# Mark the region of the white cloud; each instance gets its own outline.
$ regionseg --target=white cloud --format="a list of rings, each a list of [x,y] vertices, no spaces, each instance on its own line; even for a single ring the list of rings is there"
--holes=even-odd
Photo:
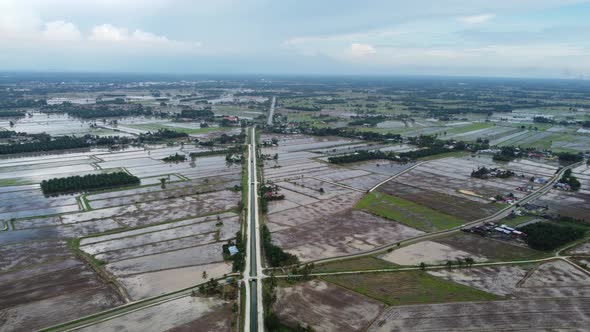
[[[353,56],[360,57],[375,54],[377,53],[377,50],[372,45],[366,44],[356,43],[352,43],[350,47],[350,51]]]
[[[479,14],[481,15],[462,16],[457,18],[458,21],[465,24],[472,25],[482,24],[487,22],[494,18],[496,16],[493,14]]]
[[[165,36],[155,34],[137,29],[131,32],[126,28],[114,26],[110,24],[102,24],[92,28],[88,38],[89,41],[105,43],[112,43],[116,44],[121,43],[128,46],[137,46],[164,45],[177,48],[188,49],[201,47],[203,45],[198,42],[191,42],[193,43],[172,40]]]
[[[81,34],[79,30],[73,23],[62,21],[53,21],[45,24],[45,28],[41,33],[44,39],[56,41],[76,41],[81,39]]]
[[[119,28],[109,24],[101,24],[103,25],[96,26],[92,28],[89,38],[90,40],[97,41],[118,42],[125,41],[129,39],[129,34],[127,29],[123,28]]]

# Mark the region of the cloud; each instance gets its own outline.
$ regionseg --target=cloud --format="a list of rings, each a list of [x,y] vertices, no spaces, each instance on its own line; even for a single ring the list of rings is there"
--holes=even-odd
[[[458,21],[465,24],[472,25],[482,24],[487,22],[494,18],[496,16],[493,14],[478,14],[480,15],[462,16],[457,18]]]
[[[350,51],[353,56],[360,57],[375,54],[377,53],[377,50],[372,45],[366,44],[356,43],[352,43],[350,47]]]
[[[82,36],[79,30],[73,23],[62,21],[53,21],[45,24],[45,28],[41,33],[44,39],[48,40],[59,41],[75,41],[80,40]]]
[[[165,36],[158,35],[137,29],[131,33],[127,28],[116,27],[110,24],[103,24],[93,27],[89,36],[89,40],[104,42],[134,42],[152,44],[165,44],[174,42],[169,39]]]

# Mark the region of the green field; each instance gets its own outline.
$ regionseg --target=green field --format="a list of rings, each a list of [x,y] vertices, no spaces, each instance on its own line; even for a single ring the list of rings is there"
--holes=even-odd
[[[464,221],[452,216],[433,210],[429,208],[398,197],[376,192],[371,192],[360,200],[355,207],[385,218],[393,220],[423,231],[429,232],[453,228],[462,225]]]
[[[469,301],[496,300],[501,297],[439,278],[430,275],[425,272],[419,271],[406,271],[402,272],[368,273],[364,274],[327,276],[321,278],[323,279],[367,296],[381,301],[389,305],[400,305],[434,303]]]
[[[364,257],[343,260],[320,265],[316,266],[313,271],[314,273],[331,272],[350,271],[371,270],[380,269],[395,268],[400,266],[372,256],[366,256]]]

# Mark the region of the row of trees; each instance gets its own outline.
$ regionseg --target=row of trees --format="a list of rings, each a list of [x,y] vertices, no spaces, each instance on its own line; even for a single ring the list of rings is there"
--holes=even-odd
[[[328,160],[331,163],[340,164],[358,162],[362,161],[382,159],[389,160],[399,160],[398,156],[394,153],[390,152],[384,152],[379,150],[371,151],[363,150],[354,153],[338,156],[329,157]]]
[[[48,151],[69,149],[84,148],[88,147],[91,145],[85,138],[81,138],[70,136],[66,136],[62,137],[59,137],[52,140],[40,140],[36,142],[24,143],[20,144],[0,145],[0,155],[5,154],[27,153],[32,152]]]
[[[501,178],[509,178],[515,175],[514,171],[508,170],[502,170],[495,168],[491,168],[489,169],[485,167],[479,167],[479,168],[471,173],[471,177],[479,178],[480,179],[484,179],[488,178],[491,173],[494,177]]]
[[[0,109],[24,108],[29,108],[42,107],[46,105],[47,105],[46,100],[44,99],[37,100],[29,99],[11,99],[7,100],[0,100]]]
[[[272,243],[271,233],[266,225],[262,225],[262,246],[268,262],[271,267],[276,267],[290,265],[294,265],[299,263],[299,259],[294,255],[286,252],[281,248],[277,246]]]
[[[186,157],[184,154],[180,154],[176,153],[173,155],[171,155],[162,159],[165,162],[170,163],[174,163],[185,162],[187,158]]]
[[[15,117],[23,117],[27,114],[25,112],[21,111],[3,111],[1,112],[0,113],[0,117],[14,118]]]
[[[65,102],[61,104],[44,106],[41,110],[41,112],[48,113],[66,113],[72,116],[84,119],[90,119],[112,117],[139,116],[168,116],[164,113],[155,111],[153,107],[144,107],[140,104],[131,105],[127,105],[124,107],[115,107],[104,104],[97,103],[96,105],[75,105],[69,102]]]
[[[91,190],[111,188],[132,185],[137,185],[141,182],[139,178],[124,172],[114,172],[116,173],[98,174],[90,174],[82,176],[73,176],[61,178],[55,178],[48,180],[41,181],[41,188],[44,194],[57,194],[68,193]]]
[[[157,141],[165,139],[172,139],[179,138],[188,137],[187,133],[177,131],[168,129],[159,129],[158,131],[154,132],[143,133],[139,135],[139,142],[150,142]]]

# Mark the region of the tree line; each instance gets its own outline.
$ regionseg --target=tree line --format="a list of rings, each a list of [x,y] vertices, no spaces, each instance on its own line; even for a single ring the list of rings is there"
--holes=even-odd
[[[167,129],[159,129],[155,132],[149,132],[140,134],[138,138],[140,142],[149,142],[158,141],[164,139],[172,139],[179,138],[188,137],[188,133]]]
[[[277,246],[272,243],[271,233],[266,225],[262,225],[262,246],[268,262],[271,267],[276,267],[290,265],[294,265],[299,263],[299,259],[294,255],[286,252],[281,248]]]
[[[5,145],[0,145],[0,155],[5,154],[27,153],[32,152],[48,151],[69,149],[84,148],[89,147],[91,144],[84,138],[80,137],[80,138],[72,136],[65,136],[63,137],[59,137],[52,140],[42,140],[42,141],[26,143]]]
[[[68,193],[91,190],[113,188],[132,185],[138,185],[141,180],[137,177],[124,172],[113,172],[115,173],[97,174],[90,174],[82,176],[73,176],[61,178],[57,178],[41,181],[41,188],[44,194],[57,194]]]
[[[545,222],[540,222],[520,227],[519,230],[527,234],[526,241],[529,246],[534,249],[546,251],[550,251],[560,247],[568,243],[584,237],[586,230],[584,227],[567,225],[561,225]]]

